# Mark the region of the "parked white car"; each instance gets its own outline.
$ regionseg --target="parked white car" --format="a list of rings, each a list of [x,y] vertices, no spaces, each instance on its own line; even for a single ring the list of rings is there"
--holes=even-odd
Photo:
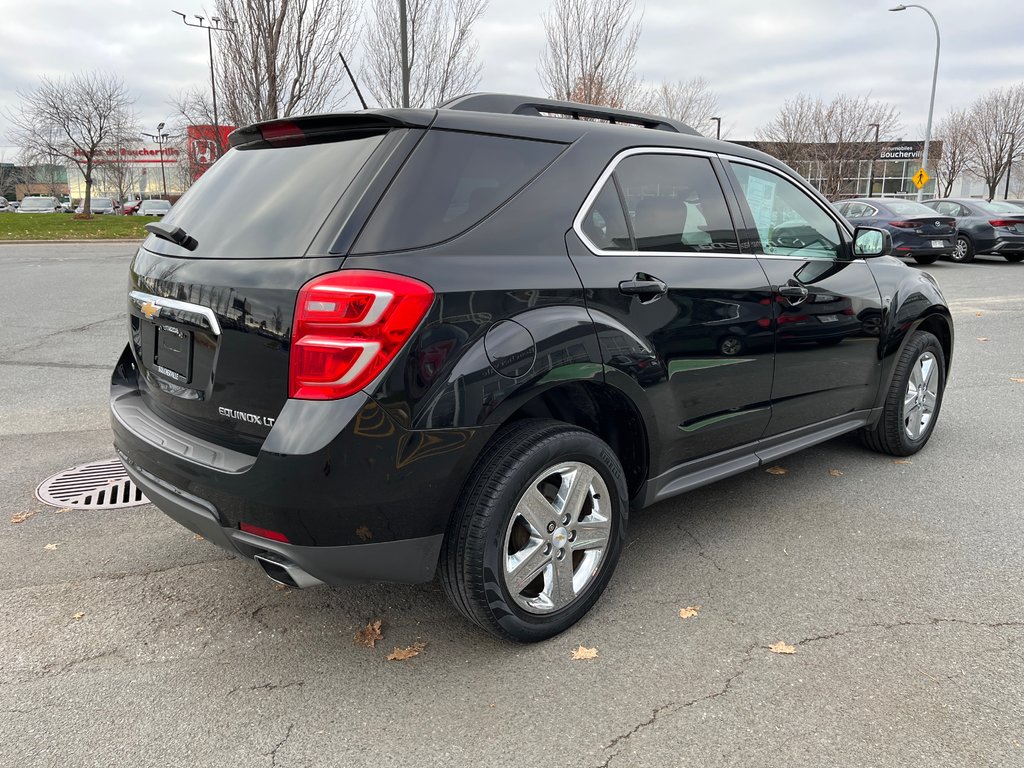
[[[161,199],[144,200],[136,210],[134,215],[151,216],[157,216],[161,217],[171,211],[171,205],[170,201]]]

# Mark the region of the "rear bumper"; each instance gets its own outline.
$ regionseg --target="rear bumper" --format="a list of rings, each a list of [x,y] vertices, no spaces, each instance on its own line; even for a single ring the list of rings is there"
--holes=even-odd
[[[368,581],[424,582],[432,579],[443,535],[468,473],[492,429],[406,430],[398,426],[376,402],[364,394],[333,402],[288,401],[258,454],[253,456],[215,445],[183,432],[150,410],[138,386],[129,351],[115,371],[111,391],[111,419],[115,447],[131,476],[158,508],[182,525],[227,550],[248,558],[267,553],[294,563],[318,581],[334,584]],[[242,523],[282,534],[286,541],[261,537],[239,530]]]
[[[999,237],[995,239],[994,244],[988,252],[993,254],[1014,253],[1019,253],[1024,252],[1024,236]]]
[[[219,513],[208,502],[174,488],[133,464],[125,455],[119,454],[127,472],[136,484],[159,509],[181,525],[233,554],[249,559],[270,555],[281,561],[294,564],[316,581],[332,585],[340,585],[365,581],[392,581],[408,583],[420,583],[432,580],[443,538],[441,534],[411,539],[343,546],[301,546],[266,539],[221,524]],[[311,586],[308,582],[297,586]]]

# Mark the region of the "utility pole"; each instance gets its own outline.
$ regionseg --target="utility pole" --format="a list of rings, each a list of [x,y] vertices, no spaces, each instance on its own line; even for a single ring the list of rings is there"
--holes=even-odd
[[[1004,199],[1009,199],[1009,190],[1014,150],[1015,134],[1011,132],[1005,132],[1010,137],[1010,141],[1006,174],[1006,179],[1004,191]]]
[[[709,118],[716,123],[716,140],[720,140],[721,136],[721,117],[713,117]]]
[[[400,43],[401,49],[402,104],[403,108],[409,108],[410,104],[410,76],[408,54],[408,31],[407,8],[407,0],[399,0]]]
[[[208,38],[208,44],[213,114],[214,147],[218,158],[222,152],[218,114],[212,39],[212,32],[227,31],[235,21],[231,19],[224,19],[225,26],[221,26],[221,20],[218,16],[209,18],[213,25],[206,22],[205,17],[198,15],[194,15],[198,23],[190,22],[184,13],[172,10],[173,13],[181,17],[183,23],[187,26],[206,30]]]
[[[872,127],[875,129],[874,145],[870,162],[869,171],[869,182],[867,195],[869,198],[873,196],[873,190],[874,170],[879,140],[880,124],[869,124],[869,128]]]

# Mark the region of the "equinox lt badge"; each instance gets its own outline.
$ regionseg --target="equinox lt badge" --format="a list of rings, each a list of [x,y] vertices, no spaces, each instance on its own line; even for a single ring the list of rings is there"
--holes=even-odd
[[[256,424],[268,427],[272,427],[275,422],[275,418],[248,413],[223,407],[218,407],[218,413],[223,416],[249,423]]]

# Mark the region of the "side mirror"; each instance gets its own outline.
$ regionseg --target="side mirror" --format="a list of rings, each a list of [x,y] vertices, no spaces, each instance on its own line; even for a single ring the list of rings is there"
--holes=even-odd
[[[889,232],[876,228],[859,226],[854,229],[854,238],[853,251],[855,257],[871,258],[890,254],[892,249],[892,241]]]

